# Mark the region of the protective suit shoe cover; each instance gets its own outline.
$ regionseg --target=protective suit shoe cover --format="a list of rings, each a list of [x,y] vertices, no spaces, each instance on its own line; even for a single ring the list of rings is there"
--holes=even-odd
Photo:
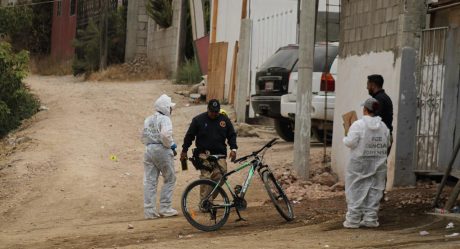
[[[362,226],[364,226],[370,228],[374,228],[379,227],[379,222],[377,221],[363,221],[359,224]]]
[[[343,225],[345,228],[350,228],[355,229],[360,227],[360,224],[354,224],[347,221],[345,221],[344,220]]]
[[[155,219],[160,217],[160,216],[157,211],[144,211],[144,215],[145,219]]]
[[[178,211],[172,208],[168,209],[164,211],[161,211],[160,214],[161,216],[166,217],[176,216],[178,215]]]

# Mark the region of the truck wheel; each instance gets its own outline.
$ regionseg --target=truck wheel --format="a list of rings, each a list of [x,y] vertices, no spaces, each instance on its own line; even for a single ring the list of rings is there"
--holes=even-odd
[[[332,130],[327,130],[326,140],[324,140],[324,130],[322,129],[312,128],[312,132],[317,140],[321,142],[321,143],[325,143],[329,145],[332,144],[332,134],[333,134]]]
[[[278,135],[283,139],[288,142],[290,142],[294,141],[294,126],[292,121],[286,118],[282,118],[280,119],[275,119],[275,129]]]

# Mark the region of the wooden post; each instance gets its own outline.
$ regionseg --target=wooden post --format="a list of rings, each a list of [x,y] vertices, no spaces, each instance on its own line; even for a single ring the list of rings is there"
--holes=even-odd
[[[230,104],[234,104],[236,87],[237,66],[238,49],[238,41],[235,42],[233,57],[232,60],[233,60],[232,65],[232,69],[230,83],[230,89],[228,99]]]
[[[300,28],[299,59],[299,65],[298,69],[299,73],[299,79],[297,85],[297,94],[295,124],[294,158],[294,167],[300,178],[305,180],[309,178],[310,139],[311,131],[311,116],[312,94],[312,80],[313,68],[314,46],[315,39],[314,35],[311,35],[311,31],[315,30],[315,23],[316,5],[315,1],[302,1],[302,9],[300,17]]]
[[[212,99],[216,99],[220,101],[224,101],[224,96],[225,80],[227,60],[228,46],[228,42],[219,42],[210,44],[210,54],[212,54],[208,63],[207,94],[207,101]]]
[[[242,8],[241,19],[246,19],[247,15],[247,7],[248,1],[246,0],[242,0]]]
[[[219,0],[214,0],[212,6],[213,10],[211,26],[211,38],[210,43],[214,43],[216,42],[216,38],[218,14],[218,10]]]
[[[439,186],[438,187],[436,195],[433,203],[433,207],[436,207],[441,194],[443,189],[447,182],[447,180],[451,173],[453,165],[458,154],[460,150],[460,140],[458,140],[450,160],[448,166],[447,166],[441,182]]]
[[[458,181],[453,189],[451,194],[444,208],[446,212],[450,212],[450,211],[454,206],[460,193],[460,181]]]

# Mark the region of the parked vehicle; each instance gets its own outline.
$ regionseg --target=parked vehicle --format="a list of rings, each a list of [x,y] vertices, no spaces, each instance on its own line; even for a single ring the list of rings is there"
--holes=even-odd
[[[279,136],[287,141],[294,141],[294,135],[298,73],[298,65],[299,49],[298,45],[290,45],[281,48],[262,65],[260,69],[256,74],[256,94],[251,96],[251,102],[255,113],[275,119],[275,128]],[[326,65],[326,43],[317,43],[315,47],[313,71],[312,92],[313,92],[311,117],[312,121],[312,132],[319,141],[330,143],[332,140],[332,130],[335,95],[335,82],[337,78],[337,67],[338,43],[329,43],[327,48],[328,52],[328,60]],[[327,130],[326,140],[324,140],[324,131]]]

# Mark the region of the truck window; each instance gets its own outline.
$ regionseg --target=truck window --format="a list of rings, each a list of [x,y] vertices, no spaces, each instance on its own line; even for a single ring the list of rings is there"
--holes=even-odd
[[[284,68],[290,70],[296,62],[298,59],[298,50],[297,46],[292,48],[284,48],[278,51],[268,59],[265,62],[260,68],[263,69],[272,68],[276,67],[277,68]]]
[[[324,46],[315,46],[314,60],[314,64],[313,71],[316,72],[325,72],[326,67],[325,62],[326,58],[325,57],[326,51],[326,47]],[[329,46],[328,49],[328,55],[329,53],[327,68],[330,69],[334,61],[338,54],[338,47],[336,46]],[[298,61],[296,61],[296,63],[293,69],[293,73],[298,71]]]

